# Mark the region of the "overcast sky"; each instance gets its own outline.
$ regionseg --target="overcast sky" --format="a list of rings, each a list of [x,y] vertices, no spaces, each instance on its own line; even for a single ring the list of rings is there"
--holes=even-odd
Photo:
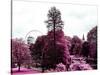
[[[87,32],[92,28],[97,25],[97,7],[95,6],[79,5],[66,4],[48,3],[35,2],[16,1],[17,0],[13,1],[13,26],[12,30],[13,28],[13,32],[12,34],[14,39],[16,37],[21,38],[25,38],[28,33],[33,30],[35,30],[35,32],[31,32],[31,35],[32,33],[34,37],[38,37],[37,36],[42,34],[46,34],[47,32],[46,24],[43,22],[47,20],[47,14],[49,9],[54,6],[61,11],[62,20],[64,21],[64,31],[65,35],[73,37],[73,35],[76,35],[80,37],[81,39],[84,33],[84,35],[86,39]]]

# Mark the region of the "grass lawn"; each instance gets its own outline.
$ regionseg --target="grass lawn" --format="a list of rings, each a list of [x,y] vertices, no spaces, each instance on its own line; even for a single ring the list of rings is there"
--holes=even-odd
[[[22,68],[22,66],[19,73],[18,68],[12,68],[12,75],[19,75],[32,74],[37,73],[41,73],[41,71],[40,70],[32,69]]]

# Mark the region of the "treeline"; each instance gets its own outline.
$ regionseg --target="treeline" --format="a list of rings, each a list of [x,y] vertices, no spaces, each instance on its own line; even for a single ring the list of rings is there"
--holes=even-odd
[[[40,36],[37,38],[35,43],[25,44],[25,42],[21,39],[13,39],[11,40],[12,44],[11,42],[12,51],[11,49],[12,55],[12,67],[14,67],[16,63],[19,68],[19,72],[20,70],[20,66],[27,66],[28,68],[35,67],[37,68],[38,67],[42,68],[42,72],[44,72],[46,70],[51,68],[56,69],[57,65],[61,63],[64,65],[65,65],[66,70],[68,71],[69,67],[71,63],[71,57],[69,56],[74,55],[79,57],[81,56],[86,57],[88,63],[89,62],[90,64],[90,58],[95,59],[97,59],[97,26],[88,32],[87,38],[88,38],[86,42],[84,39],[81,39],[77,36],[73,36],[73,38],[72,38],[69,36],[64,35],[63,28],[64,24],[62,20],[61,19],[61,14],[59,10],[54,7],[52,7],[48,12],[47,16],[48,18],[47,22],[46,20],[48,31],[46,35],[45,35]],[[97,61],[93,60],[92,59],[93,63],[97,64]]]

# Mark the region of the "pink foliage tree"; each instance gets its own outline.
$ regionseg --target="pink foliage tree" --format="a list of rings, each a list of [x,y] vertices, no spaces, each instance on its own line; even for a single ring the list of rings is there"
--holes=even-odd
[[[43,61],[42,65],[47,68],[53,68],[55,69],[57,64],[62,63],[67,66],[66,67],[68,70],[68,66],[70,63],[70,59],[68,47],[67,44],[69,43],[67,42],[66,41],[63,30],[62,30],[64,25],[62,20],[61,17],[61,12],[57,9],[55,8],[57,7],[52,7],[48,12],[47,17],[48,15],[48,20],[46,21],[48,30],[47,38],[46,36],[47,40],[45,42],[42,55],[43,55],[43,59],[42,63]]]
[[[59,30],[55,32],[55,39],[56,37],[55,43],[55,47],[54,45],[54,41],[53,36],[54,38],[53,31],[49,31],[47,36],[48,40],[47,40],[44,48],[44,52],[43,63],[42,65],[48,68],[54,68],[54,70],[57,66],[57,64],[62,63],[66,66],[67,70],[68,68],[69,63],[70,65],[70,56],[67,44],[66,40],[64,36],[64,34],[62,30]]]
[[[70,54],[80,55],[82,47],[82,41],[78,36],[74,36],[72,39],[71,44],[72,42],[71,51],[72,53]]]
[[[43,59],[41,58],[43,58],[43,54],[45,51],[44,52],[44,48],[46,44],[47,42],[48,44],[47,40],[47,36],[45,35],[41,35],[43,36],[39,36],[36,40],[36,41],[34,45],[34,47],[30,47],[31,52],[33,60],[35,61],[36,65],[37,67],[38,65],[37,64],[40,64],[41,65]]]
[[[90,55],[89,62],[91,63],[95,66],[93,66],[96,70],[97,68],[97,26],[94,27],[89,31],[87,36],[87,40],[89,43],[89,57]]]
[[[20,71],[20,68],[22,64],[31,62],[31,57],[29,48],[27,44],[25,44],[25,42],[21,39],[12,39],[11,42],[11,46],[12,58],[11,56],[12,60],[12,64],[15,63],[18,65],[18,71]]]
[[[71,55],[72,52],[71,51],[72,42],[71,44],[72,38],[69,36],[65,36],[66,41],[67,43],[68,49]]]
[[[94,58],[97,58],[97,26],[96,26],[93,28],[88,32],[87,39],[90,45],[90,56]]]

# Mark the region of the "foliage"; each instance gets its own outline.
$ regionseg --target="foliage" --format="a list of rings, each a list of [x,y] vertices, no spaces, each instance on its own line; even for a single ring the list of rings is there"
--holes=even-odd
[[[46,73],[51,72],[62,72],[66,71],[66,66],[64,64],[61,63],[57,64],[55,69],[51,69],[53,68],[45,70]]]
[[[86,70],[92,70],[91,66],[88,64],[75,63],[71,65],[70,64],[70,69],[71,71],[75,71]]]
[[[90,50],[89,48],[90,52],[90,57],[97,58],[97,26],[93,28],[88,32],[87,39],[90,45]]]
[[[89,55],[89,44],[86,40],[82,45],[82,49],[81,53],[84,57],[88,57]]]
[[[65,36],[66,41],[67,43],[68,49],[71,55],[72,52],[71,51],[72,42],[71,44],[72,38],[69,36]]]
[[[61,14],[59,10],[57,9],[55,8],[57,7],[52,7],[48,12],[48,16],[47,14],[48,20],[45,22],[47,23],[47,27],[49,30],[50,31],[54,29],[57,30],[61,30],[63,27],[63,21],[61,19]]]
[[[81,56],[78,57],[74,55],[71,55],[71,64],[69,68],[70,71],[74,71],[85,70],[92,70],[92,67],[90,66],[91,65],[86,62],[86,58],[84,57],[79,57]]]
[[[21,39],[19,39],[15,38],[17,39],[13,39],[11,40],[11,44],[12,58],[12,62],[18,65],[19,69],[17,70],[21,71],[20,70],[21,65],[25,63],[28,64],[29,64],[29,61],[31,64],[31,57],[29,48],[27,44],[25,44],[25,42]]]
[[[44,55],[43,63],[44,61],[43,65],[48,68],[55,68],[56,66],[56,64],[62,63],[67,66],[67,69],[69,64],[70,64],[70,58],[68,49],[67,44],[68,43],[64,40],[66,40],[64,36],[64,34],[62,30],[58,30],[60,31],[56,31],[55,34],[56,40],[55,41],[55,45],[54,47],[54,42],[53,35],[54,37],[53,32],[54,31],[48,32],[47,38],[48,36],[48,41],[45,41],[48,43],[45,45],[44,52],[45,50]]]
[[[87,40],[89,43],[89,57],[88,62],[93,65],[96,65],[92,67],[96,69],[97,69],[97,26],[96,26],[94,27],[89,31],[87,36]]]
[[[71,54],[80,55],[82,47],[82,40],[77,36],[73,36],[71,43],[72,43],[71,50]]]
[[[42,53],[45,51],[43,51],[46,43],[47,41],[46,40],[46,36],[44,34],[43,36],[39,36],[36,40],[35,44],[33,45],[32,43],[30,46],[31,54],[33,59],[36,64],[37,67],[39,63],[40,65],[42,62]]]

